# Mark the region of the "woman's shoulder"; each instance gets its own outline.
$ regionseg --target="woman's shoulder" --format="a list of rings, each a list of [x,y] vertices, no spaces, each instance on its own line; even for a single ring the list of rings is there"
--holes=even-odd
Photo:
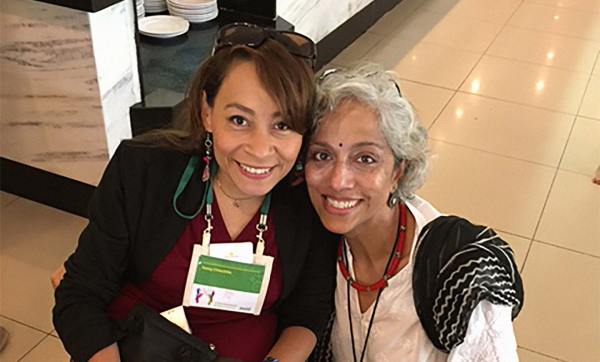
[[[289,225],[295,230],[304,234],[310,230],[320,232],[324,229],[316,212],[310,200],[305,182],[295,185],[284,179],[277,185],[273,191],[273,201],[274,209],[277,213],[277,217],[282,224]]]
[[[433,343],[438,349],[448,352],[464,341],[470,317],[474,309],[481,301],[486,300],[496,305],[508,306],[514,319],[522,308],[523,302],[523,287],[513,253],[508,244],[489,227],[474,224],[463,218],[456,216],[440,216],[428,223],[419,235],[419,243],[416,254],[412,281],[415,305],[422,325]]]
[[[131,176],[140,175],[154,176],[152,175],[163,175],[160,177],[168,177],[172,173],[178,174],[177,170],[182,169],[188,161],[192,155],[184,153],[180,151],[163,147],[151,146],[138,142],[135,139],[131,140],[122,140],[110,160],[109,167],[114,164],[114,166],[118,167],[121,173]]]
[[[287,204],[291,207],[293,206],[298,212],[312,210],[312,209],[305,181],[299,184],[293,184],[286,178],[285,178],[274,187],[273,194],[274,200],[279,203]]]
[[[126,162],[137,163],[149,162],[151,164],[157,164],[161,162],[167,162],[187,158],[190,156],[180,151],[160,146],[154,146],[141,143],[133,139],[128,139],[126,140],[122,140],[115,152],[114,156],[117,156],[121,158]]]

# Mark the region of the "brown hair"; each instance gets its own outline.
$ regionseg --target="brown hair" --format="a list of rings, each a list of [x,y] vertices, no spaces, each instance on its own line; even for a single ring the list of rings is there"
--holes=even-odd
[[[202,121],[201,110],[203,93],[206,93],[207,104],[212,107],[221,85],[224,79],[233,65],[238,62],[250,62],[255,65],[258,76],[267,92],[277,104],[286,123],[295,131],[304,135],[310,127],[312,106],[314,99],[314,93],[313,72],[304,60],[292,55],[280,44],[276,40],[267,39],[260,47],[256,48],[240,45],[223,48],[204,62],[195,73],[190,82],[187,90],[183,108],[175,118],[169,128],[150,131],[133,139],[140,143],[151,146],[164,147],[174,149],[187,153],[198,153],[204,148],[203,144],[206,134]]]

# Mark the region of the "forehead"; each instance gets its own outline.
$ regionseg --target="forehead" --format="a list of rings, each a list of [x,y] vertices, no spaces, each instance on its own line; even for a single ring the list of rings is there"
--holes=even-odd
[[[319,126],[314,136],[315,141],[326,143],[337,143],[342,142],[347,144],[362,143],[370,143],[385,144],[385,139],[380,130],[378,116],[376,112],[368,106],[352,100],[342,102],[330,113],[321,119]]]
[[[254,63],[246,61],[240,61],[232,64],[222,82],[216,98],[216,102],[226,103],[235,102],[239,103],[257,110],[263,110],[267,112],[276,112],[279,108],[273,98],[267,91],[262,81],[259,76]]]

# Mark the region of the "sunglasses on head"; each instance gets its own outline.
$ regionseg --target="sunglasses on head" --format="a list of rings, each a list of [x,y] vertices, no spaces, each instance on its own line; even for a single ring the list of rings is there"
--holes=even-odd
[[[336,68],[331,68],[324,71],[323,72],[318,78],[319,82],[324,80],[328,75],[333,74],[338,72],[340,71]],[[403,96],[402,92],[399,86],[396,81],[392,79],[391,81],[392,81],[400,97],[402,98]],[[368,74],[367,77],[371,75],[373,74]]]
[[[218,31],[212,53],[213,55],[220,50],[227,47],[238,45],[242,45],[254,48],[258,48],[268,39],[273,39],[285,47],[288,52],[295,56],[305,59],[314,70],[316,66],[316,45],[311,39],[301,34],[290,31],[280,31],[261,27],[253,24],[245,23],[233,23],[221,28]]]

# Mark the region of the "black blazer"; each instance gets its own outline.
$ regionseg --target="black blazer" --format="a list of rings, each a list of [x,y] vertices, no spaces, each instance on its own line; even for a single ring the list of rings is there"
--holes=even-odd
[[[172,200],[181,175],[191,157],[177,151],[142,146],[123,141],[112,158],[90,202],[89,223],[81,234],[77,248],[65,263],[66,273],[55,293],[53,320],[56,329],[66,349],[76,361],[87,361],[94,353],[116,341],[114,326],[105,309],[118,294],[123,283],[127,281],[138,283],[147,279],[179,238],[189,221],[177,215],[174,210]],[[274,221],[283,279],[282,296],[277,306],[281,329],[291,326],[304,326],[319,336],[333,307],[333,294],[335,287],[335,269],[336,237],[323,228],[311,206],[304,186],[292,187],[285,179],[274,188],[270,215]],[[177,203],[179,210],[186,214],[193,214],[201,205],[204,188],[198,169]]]

